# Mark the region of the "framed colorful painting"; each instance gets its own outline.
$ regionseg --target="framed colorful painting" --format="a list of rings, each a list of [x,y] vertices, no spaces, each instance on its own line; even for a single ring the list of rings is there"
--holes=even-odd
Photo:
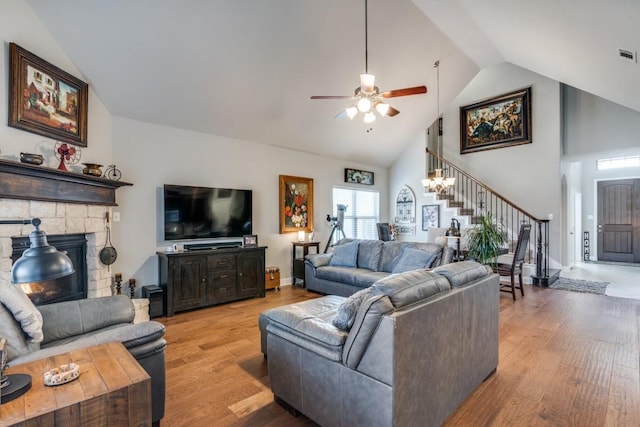
[[[531,112],[531,87],[487,99],[470,105],[460,107],[460,116],[461,154],[524,144],[532,143]]]
[[[309,178],[279,175],[279,213],[280,233],[296,232],[300,231],[313,232],[313,179]]]
[[[87,147],[87,129],[88,85],[82,81],[11,42],[9,50],[10,61],[9,78],[9,126],[48,137],[56,140]]]

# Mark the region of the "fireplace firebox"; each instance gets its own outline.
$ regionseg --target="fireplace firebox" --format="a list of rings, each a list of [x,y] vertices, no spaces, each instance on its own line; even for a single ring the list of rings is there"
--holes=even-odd
[[[67,234],[63,235],[47,235],[48,244],[55,247],[60,251],[64,252],[71,260],[74,266],[75,273],[69,276],[58,279],[35,283],[19,284],[35,305],[42,305],[57,302],[81,299],[87,298],[87,242],[85,234]],[[17,260],[30,245],[29,237],[12,237],[12,261]]]

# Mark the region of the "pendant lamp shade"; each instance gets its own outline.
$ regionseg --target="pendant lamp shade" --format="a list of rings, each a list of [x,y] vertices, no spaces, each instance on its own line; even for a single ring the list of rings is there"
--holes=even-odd
[[[45,232],[39,229],[41,219],[35,218],[32,220],[1,220],[0,224],[27,224],[31,223],[36,228],[29,234],[30,242],[30,246],[19,259],[14,262],[11,272],[11,283],[16,284],[39,282],[53,280],[73,274],[75,271],[74,267],[68,256],[48,244]]]

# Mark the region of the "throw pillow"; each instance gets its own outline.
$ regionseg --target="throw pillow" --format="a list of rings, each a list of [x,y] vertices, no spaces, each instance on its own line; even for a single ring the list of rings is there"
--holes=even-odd
[[[333,254],[329,263],[330,267],[331,266],[356,267],[357,256],[358,250],[358,243],[358,241],[347,243],[346,244],[338,245],[334,247]]]
[[[43,319],[41,314],[24,292],[17,286],[5,282],[0,284],[0,301],[11,313],[16,321],[20,324],[23,331],[29,338],[28,343],[37,343],[42,342],[43,338],[42,325],[43,327]]]
[[[400,273],[408,271],[426,268],[430,267],[431,264],[435,258],[436,255],[417,249],[406,247],[401,254],[392,271],[392,273]]]
[[[371,288],[365,288],[353,294],[344,301],[339,307],[336,314],[332,320],[333,325],[339,329],[345,331],[349,331],[353,325],[359,308],[363,301],[364,301],[370,296],[372,291]]]

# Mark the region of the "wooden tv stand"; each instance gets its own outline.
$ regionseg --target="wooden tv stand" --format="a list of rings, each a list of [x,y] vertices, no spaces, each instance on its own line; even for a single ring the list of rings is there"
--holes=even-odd
[[[165,252],[157,252],[159,260],[159,279],[165,295],[164,315],[169,317],[178,312],[205,307],[246,298],[265,296],[265,247],[246,248],[238,247],[233,248],[224,247],[215,249],[202,249],[191,251]]]

